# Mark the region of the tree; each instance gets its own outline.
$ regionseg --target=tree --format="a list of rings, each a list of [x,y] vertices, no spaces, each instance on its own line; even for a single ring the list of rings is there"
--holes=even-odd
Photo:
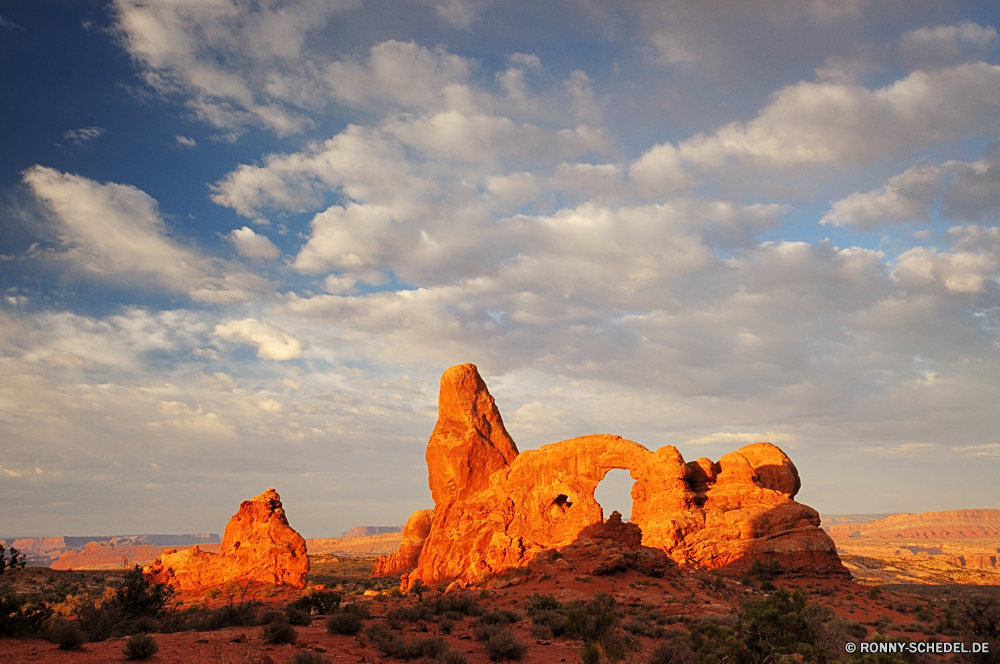
[[[3,543],[0,543],[0,575],[2,575],[8,567],[12,570],[23,569],[26,565],[25,555],[19,552],[19,550],[12,546],[10,549],[9,560],[6,553],[6,548]]]

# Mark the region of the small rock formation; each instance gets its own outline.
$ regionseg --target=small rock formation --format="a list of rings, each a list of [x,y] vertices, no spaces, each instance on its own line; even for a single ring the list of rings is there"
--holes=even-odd
[[[403,530],[402,541],[397,552],[387,556],[379,556],[373,575],[377,576],[393,576],[412,571],[417,565],[420,554],[430,530],[434,514],[434,510],[420,510],[412,514],[405,525]]]
[[[219,554],[203,551],[197,546],[181,551],[170,550],[162,554],[159,561],[142,570],[150,577],[158,581],[178,585],[182,591],[196,591],[218,587],[231,581],[242,583],[260,583],[305,587],[309,563],[304,539],[290,527],[278,494],[273,488],[269,488],[263,494],[241,503],[239,510],[227,524]]]
[[[418,579],[431,586],[446,581],[475,585],[512,569],[550,565],[574,567],[595,574],[633,566],[663,574],[677,563],[695,565],[736,575],[749,568],[754,559],[779,559],[786,568],[846,575],[831,539],[819,526],[819,514],[793,500],[801,484],[795,466],[781,450],[767,442],[749,445],[714,462],[704,458],[687,464],[674,446],[663,446],[655,452],[618,436],[594,435],[564,441],[519,454],[475,365],[467,364],[449,368],[441,378],[438,421],[427,447],[429,482],[435,505],[429,531],[416,558],[413,571],[402,576],[404,587]],[[632,524],[621,523],[620,515],[606,520],[593,492],[608,471],[615,468],[628,469],[634,481]],[[410,552],[408,559],[382,563],[376,574],[396,574],[414,562]]]

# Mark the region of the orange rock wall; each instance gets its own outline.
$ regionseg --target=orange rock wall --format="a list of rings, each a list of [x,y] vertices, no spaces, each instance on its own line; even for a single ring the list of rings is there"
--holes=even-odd
[[[309,564],[305,541],[289,524],[279,496],[274,489],[269,489],[262,494],[243,503],[227,525],[219,553],[211,553],[196,546],[182,551],[171,550],[163,553],[157,563],[143,570],[158,581],[176,584],[184,591],[214,588],[232,581],[240,583],[260,583],[305,587]]]
[[[779,558],[790,568],[846,574],[831,539],[820,528],[817,512],[792,500],[801,483],[794,465],[780,449],[768,443],[757,443],[726,455],[716,463],[703,459],[687,464],[677,449],[666,445],[655,452],[618,436],[594,435],[568,440],[518,454],[487,389],[473,364],[449,368],[442,376],[438,423],[427,446],[429,482],[435,502],[434,517],[409,581],[419,578],[428,585],[453,580],[471,584],[528,564],[547,551],[570,546],[604,523],[602,509],[593,496],[597,485],[612,468],[627,469],[635,481],[632,490],[633,503],[632,522],[641,529],[641,545],[665,551],[674,561],[740,574],[756,558]]]

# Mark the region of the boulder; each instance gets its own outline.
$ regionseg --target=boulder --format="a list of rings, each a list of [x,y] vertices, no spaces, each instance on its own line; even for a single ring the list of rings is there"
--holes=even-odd
[[[305,587],[309,565],[305,540],[289,525],[279,495],[271,487],[262,494],[240,504],[239,510],[227,524],[219,554],[203,551],[197,546],[182,551],[170,550],[163,553],[158,561],[143,571],[155,580],[178,586],[183,591],[196,591],[218,587],[232,581],[242,584],[269,584]]]
[[[435,505],[434,516],[412,572],[404,577],[404,586],[418,579],[431,586],[453,581],[474,585],[513,569],[539,567],[562,556],[562,566],[571,565],[564,553],[569,553],[602,573],[640,564],[664,572],[677,562],[738,575],[758,559],[779,559],[787,569],[846,575],[831,539],[820,527],[817,512],[792,500],[802,484],[793,463],[779,448],[766,442],[749,445],[714,462],[705,458],[686,464],[678,449],[667,445],[653,452],[637,443],[612,435],[586,436],[519,453],[476,367],[468,363],[447,370],[442,377],[438,421],[427,447],[429,482]],[[603,510],[594,498],[594,489],[610,469],[628,469],[633,479],[631,524],[604,518]]]

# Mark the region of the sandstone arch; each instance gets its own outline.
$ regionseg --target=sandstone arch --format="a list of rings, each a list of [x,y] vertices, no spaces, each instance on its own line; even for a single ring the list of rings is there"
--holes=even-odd
[[[474,365],[468,364],[450,368],[442,375],[438,422],[427,448],[429,482],[435,503],[433,519],[408,578],[431,584],[454,580],[475,584],[507,570],[545,560],[548,551],[580,549],[582,543],[600,541],[615,551],[607,560],[597,562],[595,569],[607,570],[611,557],[619,564],[642,564],[661,570],[663,553],[680,563],[739,573],[754,558],[780,558],[788,567],[845,573],[831,540],[819,527],[818,513],[792,500],[801,483],[794,465],[780,449],[768,443],[757,443],[725,455],[717,463],[704,458],[687,464],[676,447],[664,446],[654,452],[635,442],[611,435],[584,436],[519,453]],[[623,524],[617,512],[605,522],[593,492],[609,470],[626,469],[632,478],[632,524]]]

